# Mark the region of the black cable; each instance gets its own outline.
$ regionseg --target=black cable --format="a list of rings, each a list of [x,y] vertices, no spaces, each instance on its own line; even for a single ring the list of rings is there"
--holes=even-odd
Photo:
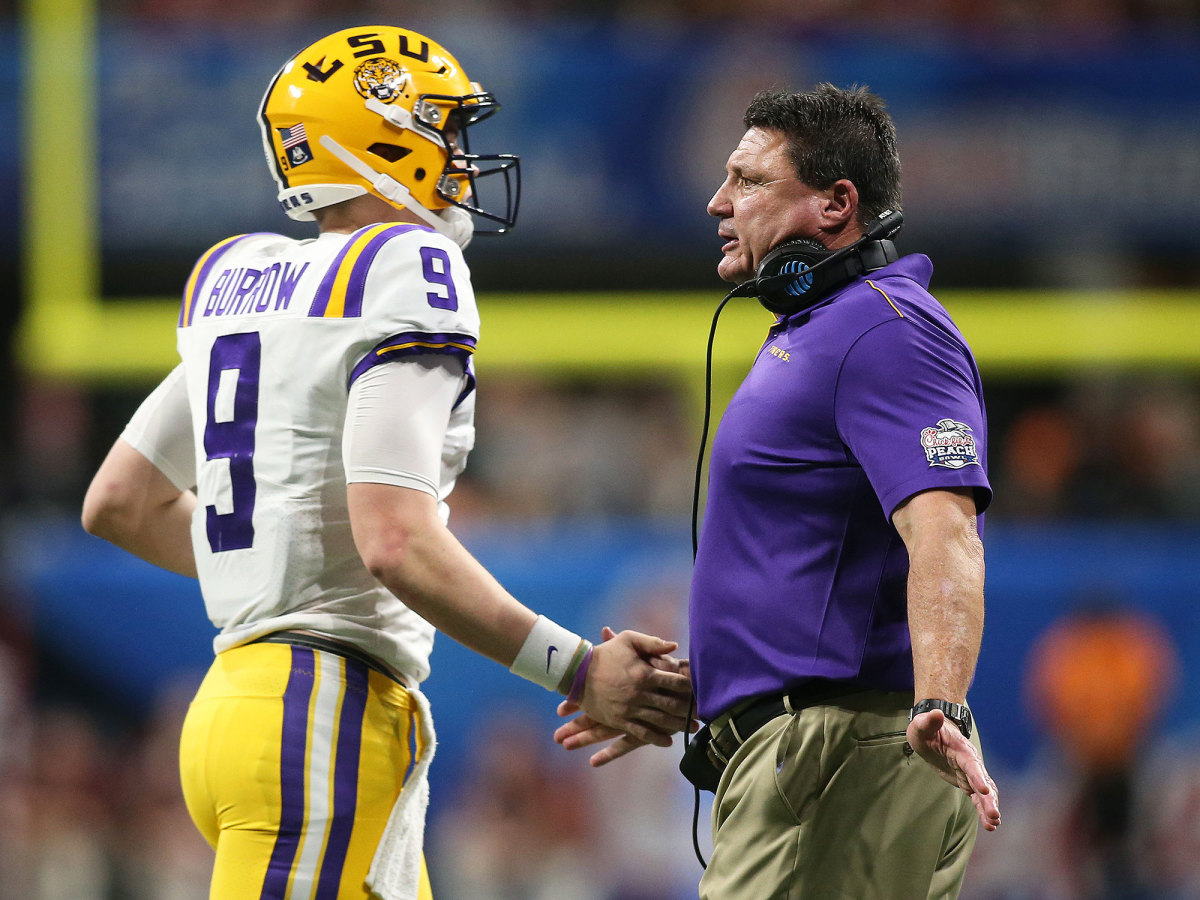
[[[706,351],[704,406],[701,436],[696,465],[691,516],[691,529],[693,560],[694,564],[698,551],[698,530],[699,502],[704,458],[710,424],[712,393],[712,356],[718,319],[725,306],[734,297],[737,287],[723,298],[715,310],[710,329]]]
[[[696,465],[691,515],[691,531],[693,564],[698,553],[698,518],[703,466],[710,423],[712,400],[712,359],[717,325],[720,314],[739,288],[735,288],[723,298],[715,310],[710,328],[706,351],[704,403],[702,429]],[[693,785],[694,801],[692,824],[693,850],[703,869],[707,869],[707,863],[700,848],[698,833],[700,802],[700,788]],[[690,744],[689,730],[686,726],[683,732],[683,747],[685,756]],[[694,695],[689,706],[688,723],[692,721],[695,708]]]
[[[692,841],[695,855],[703,869],[707,869],[707,864],[700,847],[698,836],[698,830],[700,806],[700,787],[693,785],[694,800],[692,822]],[[686,755],[690,742],[687,726],[685,728],[683,734],[684,755]],[[695,707],[694,695],[689,705],[688,724],[692,721],[693,714]]]

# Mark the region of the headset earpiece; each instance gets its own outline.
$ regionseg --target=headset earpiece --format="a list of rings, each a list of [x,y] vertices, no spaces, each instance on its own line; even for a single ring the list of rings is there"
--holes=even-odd
[[[758,265],[755,278],[737,290],[737,295],[756,295],[764,307],[775,314],[788,316],[814,305],[830,293],[858,276],[883,267],[898,259],[896,248],[890,239],[902,225],[902,214],[895,210],[888,210],[868,224],[861,239],[844,248],[829,250],[813,239],[804,238],[788,241],[771,250]]]
[[[828,259],[837,251],[830,251],[814,239],[803,238],[785,242],[769,252],[760,263],[756,272],[759,301],[769,310],[778,314],[789,314],[814,303],[815,299],[829,292],[830,267],[818,265]]]

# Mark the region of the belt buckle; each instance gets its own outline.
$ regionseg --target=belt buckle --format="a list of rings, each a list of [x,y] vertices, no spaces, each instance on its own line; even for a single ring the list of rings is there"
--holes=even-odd
[[[714,756],[719,760],[722,767],[726,766],[738,749],[745,741],[733,720],[732,714],[713,736],[713,740],[708,745]]]
[[[719,732],[714,735],[709,745],[710,753],[721,768],[727,765],[729,761],[743,742],[731,719]]]
[[[728,760],[715,745],[715,742],[710,742],[707,748],[707,754],[709,761],[718,772],[722,772],[728,764]]]

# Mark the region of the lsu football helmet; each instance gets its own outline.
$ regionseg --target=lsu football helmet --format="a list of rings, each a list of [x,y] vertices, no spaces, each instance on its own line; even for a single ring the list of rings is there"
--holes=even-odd
[[[473,154],[469,148],[467,130],[500,108],[493,95],[469,80],[456,59],[440,45],[416,32],[392,26],[367,26],[339,31],[308,46],[283,65],[266,90],[258,113],[264,149],[279,190],[278,199],[283,209],[295,220],[313,221],[313,210],[371,192],[397,208],[408,208],[428,224],[462,242],[473,233],[503,233],[515,225],[520,193],[519,157],[509,154]],[[494,209],[483,206],[479,182],[486,180],[486,195],[495,200],[503,187],[503,199]]]

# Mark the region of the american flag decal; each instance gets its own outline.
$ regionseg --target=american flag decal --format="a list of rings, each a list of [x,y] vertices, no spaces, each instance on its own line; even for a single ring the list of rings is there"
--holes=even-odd
[[[279,128],[283,149],[287,149],[307,141],[307,135],[303,123],[287,128]]]

